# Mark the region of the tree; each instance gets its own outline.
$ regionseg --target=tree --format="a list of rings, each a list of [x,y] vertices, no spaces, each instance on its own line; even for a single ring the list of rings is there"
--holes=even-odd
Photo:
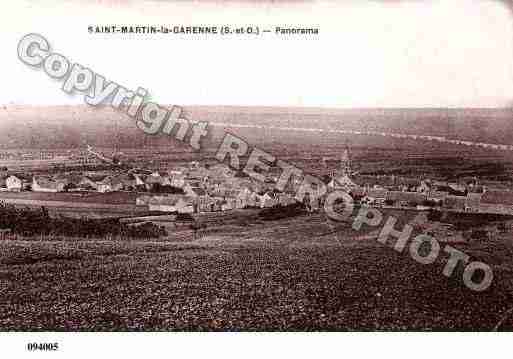
[[[49,218],[49,214],[47,208],[44,206],[42,206],[41,209],[41,213],[43,218]]]
[[[201,232],[199,231],[206,228],[206,223],[202,223],[195,219],[191,224],[190,227],[193,231],[193,238],[195,241],[198,237],[198,233]]]

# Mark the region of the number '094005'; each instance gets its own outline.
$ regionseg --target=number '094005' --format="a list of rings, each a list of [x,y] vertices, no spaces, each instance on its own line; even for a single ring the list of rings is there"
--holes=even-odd
[[[58,343],[39,343],[33,342],[27,344],[27,350],[30,351],[57,351],[58,349]]]

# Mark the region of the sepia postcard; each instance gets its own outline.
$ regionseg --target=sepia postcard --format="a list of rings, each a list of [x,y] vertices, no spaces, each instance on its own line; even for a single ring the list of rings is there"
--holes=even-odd
[[[2,89],[0,97],[0,356],[8,357],[50,352],[59,357],[168,355],[194,357],[328,356],[348,347],[347,355],[399,355],[392,350],[406,344],[405,354],[433,358],[435,337],[456,355],[489,356],[491,346],[501,356],[497,333],[483,343],[469,332],[511,332],[513,328],[513,4],[507,0],[187,1],[20,1],[4,3],[0,24]],[[455,332],[467,332],[466,341],[457,345]]]

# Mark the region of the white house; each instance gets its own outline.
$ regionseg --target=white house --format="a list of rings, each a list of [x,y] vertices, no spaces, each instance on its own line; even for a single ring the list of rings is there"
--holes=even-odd
[[[385,190],[381,190],[373,189],[368,191],[366,195],[361,199],[361,203],[365,204],[374,205],[382,205],[384,204],[387,197],[387,191]]]
[[[276,198],[268,192],[267,192],[262,195],[259,195],[259,204],[260,208],[269,208],[275,206],[279,203],[277,199],[278,198]]]
[[[19,192],[22,190],[23,186],[23,181],[19,178],[13,175],[10,175],[6,180],[6,186],[8,190],[8,191]]]
[[[506,214],[513,215],[513,191],[497,190],[489,190],[482,194],[479,205],[479,212],[485,213]]]
[[[170,178],[170,182],[171,186],[181,188],[183,188],[185,185],[186,184],[184,176],[181,174],[171,174]]]
[[[134,175],[135,181],[135,186],[146,186],[145,182],[137,175]]]
[[[183,188],[182,188],[186,195],[192,197],[196,198],[198,197],[207,196],[207,195],[206,191],[202,188],[198,187],[194,187],[187,183]]]
[[[151,198],[148,205],[150,211],[174,212],[183,213],[194,213],[194,202],[192,198],[180,195],[175,196],[165,196],[167,197],[158,196]]]
[[[328,187],[336,189],[342,189],[347,191],[353,188],[358,187],[358,185],[351,180],[347,174],[345,174],[337,178],[334,178],[329,182]]]
[[[104,183],[100,182],[98,183],[97,184],[97,191],[101,193],[112,192],[112,188],[110,184],[108,183]]]
[[[92,180],[88,177],[87,176],[83,176],[79,182],[78,181],[77,187],[81,189],[88,190],[96,190],[99,188],[98,187],[97,183]]]
[[[46,178],[39,177],[33,177],[32,186],[32,191],[37,192],[54,192],[52,193],[60,192],[64,191],[65,187],[65,183],[53,181]]]
[[[245,187],[236,191],[235,200],[236,198],[236,208],[241,209],[246,208],[248,205],[248,200],[252,193],[252,191]]]
[[[143,195],[136,198],[136,205],[141,206],[146,205],[144,206],[148,206],[150,201],[151,201],[152,197],[147,195]]]
[[[250,192],[246,199],[246,206],[249,207],[256,207],[258,204],[258,200],[259,196],[258,194],[254,192]]]
[[[236,204],[234,199],[230,198],[225,198],[222,203],[221,206],[221,210],[224,211],[231,210],[235,208]]]

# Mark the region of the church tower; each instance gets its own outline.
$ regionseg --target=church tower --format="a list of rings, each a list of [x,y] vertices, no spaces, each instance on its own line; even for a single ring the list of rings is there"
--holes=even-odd
[[[351,155],[349,147],[347,142],[344,147],[340,156],[340,161],[339,166],[336,170],[332,172],[332,180],[328,186],[335,188],[340,188],[346,190],[353,188],[357,186],[350,178],[353,173],[351,161]]]
[[[338,176],[350,176],[352,172],[351,165],[351,156],[348,144],[346,143],[343,150],[341,154],[339,171]]]

